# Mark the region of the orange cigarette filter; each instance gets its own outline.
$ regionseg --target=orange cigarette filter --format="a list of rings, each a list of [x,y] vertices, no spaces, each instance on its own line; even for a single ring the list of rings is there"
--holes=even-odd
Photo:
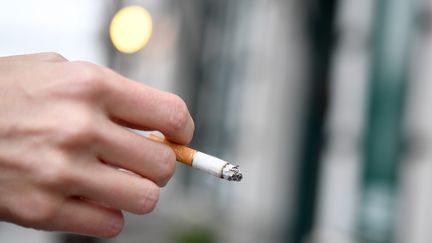
[[[231,181],[240,181],[243,176],[238,167],[218,158],[193,149],[186,146],[177,144],[169,141],[151,133],[148,137],[152,140],[163,143],[171,147],[175,153],[177,161],[183,163],[192,167],[208,173],[215,176]]]
[[[161,142],[171,147],[175,153],[177,161],[181,162],[190,166],[192,166],[193,159],[197,151],[191,148],[181,145],[173,143],[163,138],[157,136],[153,134],[149,134],[149,138],[155,141]]]

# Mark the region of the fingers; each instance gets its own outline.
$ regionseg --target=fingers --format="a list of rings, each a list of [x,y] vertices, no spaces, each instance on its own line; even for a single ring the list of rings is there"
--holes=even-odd
[[[98,154],[99,158],[108,163],[131,171],[153,181],[160,186],[164,186],[174,173],[176,165],[176,158],[174,152],[167,145],[153,141],[132,132],[115,124],[106,125],[107,130],[104,134],[105,138],[102,139],[103,146],[99,149]]]
[[[192,137],[194,129],[194,123],[184,101],[179,97],[170,93],[157,90],[152,88],[127,79],[115,73],[108,70],[105,74],[106,78],[112,80],[113,88],[109,89],[107,103],[107,110],[111,117],[126,124],[137,127],[161,131],[168,139],[181,144],[185,144],[189,143]]]
[[[52,222],[53,227],[57,230],[69,232],[100,237],[113,237],[120,233],[124,224],[123,216],[120,210],[108,208],[102,206],[92,202],[76,198],[70,198],[65,201],[54,220],[56,222]]]
[[[8,56],[4,57],[0,57],[0,62],[3,61],[8,61],[6,62],[15,61],[36,61],[57,62],[61,62],[68,61],[66,58],[59,54],[54,52],[46,52],[42,53],[39,53],[22,55]]]
[[[192,137],[194,129],[194,124],[186,105],[182,99],[175,95],[148,87],[135,82],[123,79],[116,84],[117,88],[111,89],[110,99],[107,105],[108,113],[113,117],[119,120],[135,125],[144,127],[150,130],[157,130],[162,132],[168,139],[181,144],[185,144],[189,143]]]
[[[157,90],[126,78],[106,68],[86,62],[79,61],[66,63],[64,67],[68,67],[67,72],[61,75],[68,76],[74,87],[71,92],[78,93],[79,97],[101,104],[108,116],[114,121],[127,126],[144,129],[157,130],[163,133],[168,139],[181,144],[189,143],[192,137],[194,129],[194,124],[184,101],[176,95],[170,93]]]
[[[75,186],[77,195],[112,206],[112,207],[128,211],[132,213],[141,214],[145,214],[151,212],[155,207],[159,197],[159,187],[154,183],[147,179],[121,171],[117,169],[101,163],[91,163],[86,170],[81,170],[81,176]]]

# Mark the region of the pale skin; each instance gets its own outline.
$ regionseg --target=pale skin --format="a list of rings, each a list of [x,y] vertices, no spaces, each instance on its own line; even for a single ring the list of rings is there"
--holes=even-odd
[[[172,150],[164,144],[152,141],[131,131],[126,127],[147,130],[158,130],[171,140],[180,144],[187,144],[193,137],[194,124],[184,101],[176,95],[157,90],[126,78],[104,67],[81,61],[69,61],[57,53],[41,53],[28,55],[0,57],[0,220],[42,230],[63,231],[100,237],[111,237],[119,234],[124,224],[122,210],[137,214],[146,214],[154,209],[159,198],[160,188],[168,182],[175,170],[175,156]]]

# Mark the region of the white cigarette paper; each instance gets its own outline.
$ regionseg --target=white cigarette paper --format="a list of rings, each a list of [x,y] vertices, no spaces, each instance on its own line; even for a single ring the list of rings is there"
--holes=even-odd
[[[159,137],[153,134],[149,134],[149,138],[155,141],[161,142],[171,147],[175,153],[177,161],[183,163],[199,170],[201,170],[217,177],[226,179],[230,181],[240,181],[242,178],[242,173],[239,171],[238,166],[235,166],[225,161],[210,155],[195,150],[183,145],[180,145]]]

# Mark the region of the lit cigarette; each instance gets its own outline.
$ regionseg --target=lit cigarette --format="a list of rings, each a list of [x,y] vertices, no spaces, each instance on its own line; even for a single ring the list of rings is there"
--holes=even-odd
[[[198,151],[183,145],[176,144],[153,134],[149,134],[149,138],[155,141],[161,142],[166,144],[172,148],[176,155],[176,159],[180,162],[195,168],[206,172],[220,178],[226,179],[230,181],[240,181],[242,178],[242,174],[239,170],[239,166],[233,165],[225,161],[215,157]]]

